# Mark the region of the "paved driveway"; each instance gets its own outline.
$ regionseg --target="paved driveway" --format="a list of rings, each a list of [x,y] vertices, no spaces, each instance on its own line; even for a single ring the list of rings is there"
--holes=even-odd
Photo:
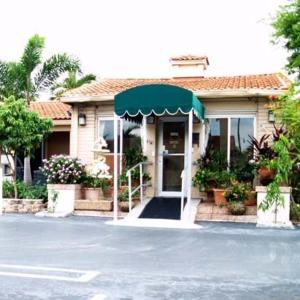
[[[76,217],[64,219],[39,219],[32,216],[6,215],[0,217],[0,299],[20,299],[24,300],[43,299],[120,299],[124,300],[135,299],[224,299],[300,299],[300,230],[291,231],[258,229],[253,225],[223,224],[217,223],[204,223],[202,229],[196,230],[160,229],[118,227],[107,225],[100,218]]]

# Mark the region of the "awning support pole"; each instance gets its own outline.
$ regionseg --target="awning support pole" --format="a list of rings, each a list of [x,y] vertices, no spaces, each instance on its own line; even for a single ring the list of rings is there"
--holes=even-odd
[[[191,195],[192,175],[192,144],[193,124],[193,111],[192,109],[189,113],[188,120],[188,142],[187,161],[187,174],[186,178],[187,182],[186,181],[187,191],[187,204],[190,204],[191,199]]]
[[[119,169],[119,173],[122,174],[123,160],[123,120],[121,117],[120,122],[120,159],[119,163],[120,165]]]
[[[117,221],[118,217],[118,117],[115,113],[114,115],[114,163],[113,182],[113,188],[114,186],[113,193],[113,203],[114,203],[113,207],[114,211],[113,215],[114,221]]]

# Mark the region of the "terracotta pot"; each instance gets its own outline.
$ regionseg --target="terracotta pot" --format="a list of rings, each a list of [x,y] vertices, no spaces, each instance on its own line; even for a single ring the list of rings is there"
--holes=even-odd
[[[133,199],[132,197],[133,207],[134,207],[138,205],[139,203],[140,205],[140,198],[138,197],[134,197]]]
[[[274,179],[275,175],[275,171],[274,169],[270,170],[269,168],[265,167],[261,167],[258,171],[259,176],[259,180],[262,185],[265,186],[271,183]]]
[[[245,206],[253,206],[257,205],[256,192],[254,191],[250,191],[252,192],[249,192],[248,200],[247,198],[244,202]]]
[[[224,194],[225,194],[225,190],[223,189],[213,189],[215,204],[218,206],[224,206],[228,204],[228,202],[225,197]]]
[[[110,200],[113,196],[114,187],[113,189],[113,187],[108,187],[104,189],[103,190],[103,194],[104,198],[110,198]]]
[[[83,195],[84,199],[90,200],[94,201],[99,200],[103,197],[102,189],[100,188],[83,188]]]

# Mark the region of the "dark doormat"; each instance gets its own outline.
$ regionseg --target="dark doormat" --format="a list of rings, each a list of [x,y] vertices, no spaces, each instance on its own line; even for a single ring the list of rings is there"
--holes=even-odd
[[[171,197],[173,198],[161,197],[155,197],[150,200],[150,201],[146,206],[143,211],[139,217],[140,218],[145,218],[166,219],[175,219],[179,220],[180,216],[181,198],[177,198]],[[186,203],[186,199],[184,199],[184,204]]]

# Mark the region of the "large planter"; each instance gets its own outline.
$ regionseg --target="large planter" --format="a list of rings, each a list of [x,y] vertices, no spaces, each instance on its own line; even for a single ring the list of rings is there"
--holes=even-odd
[[[260,182],[263,186],[267,186],[269,184],[274,180],[275,174],[275,170],[272,170],[266,167],[261,167],[258,171],[259,176],[259,180]]]
[[[225,190],[223,189],[213,189],[214,197],[215,204],[218,206],[224,206],[228,204],[228,202],[225,197],[224,194],[225,194]]]
[[[103,193],[101,188],[86,188],[86,187],[82,189],[82,192],[84,199],[96,201],[96,200],[100,200],[103,196]]]
[[[290,220],[290,203],[291,187],[280,187],[281,194],[284,198],[284,205],[278,205],[276,208],[275,202],[271,207],[265,211],[259,208],[260,204],[265,200],[267,193],[267,187],[263,186],[256,186],[257,196],[257,203],[258,207],[257,212],[257,226],[278,227],[284,227],[293,228],[292,224]]]
[[[80,199],[81,193],[81,185],[79,184],[49,184],[47,185],[48,193],[48,212],[52,213],[67,214],[65,215],[70,214],[74,211],[75,201],[76,200]]]

